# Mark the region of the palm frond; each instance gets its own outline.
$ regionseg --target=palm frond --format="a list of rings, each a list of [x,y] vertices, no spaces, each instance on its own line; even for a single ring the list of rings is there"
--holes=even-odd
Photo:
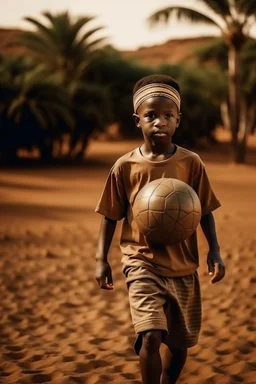
[[[41,128],[45,129],[50,128],[48,123],[47,114],[46,114],[40,109],[40,105],[36,105],[38,104],[33,100],[28,102],[28,108],[31,110],[32,114],[38,122]]]
[[[25,97],[21,94],[16,98],[14,98],[8,109],[8,114],[7,112],[8,117],[9,117],[13,118],[16,122],[17,123],[19,119],[19,117],[17,120],[17,116],[20,116],[20,112],[19,112],[26,101]]]
[[[84,49],[85,52],[90,52],[94,50],[99,48],[104,41],[106,41],[106,38],[105,37],[101,37],[101,38],[96,39],[87,44],[86,45]]]
[[[6,57],[0,64],[1,78],[5,77],[6,76],[11,77],[11,79],[13,79],[18,76],[22,75],[28,71],[32,70],[35,66],[35,63],[28,57],[21,56],[17,55],[17,56],[10,57]]]
[[[238,11],[246,16],[254,16],[256,19],[256,1],[254,0],[235,0],[235,5]]]
[[[66,12],[61,12],[56,14],[52,14],[49,12],[44,12],[42,13],[50,22],[52,30],[53,29],[58,29],[59,25],[60,26],[70,27],[71,23],[71,19],[70,15],[68,11],[64,11]]]
[[[73,20],[68,12],[64,12],[54,15],[49,12],[43,12],[43,16],[49,21],[44,24],[33,18],[27,17],[26,20],[30,22],[38,28],[34,31],[24,32],[16,44],[24,46],[29,49],[32,57],[39,63],[44,64],[45,72],[52,73],[62,73],[62,83],[67,83],[74,78],[78,78],[84,70],[89,61],[91,60],[93,51],[100,49],[103,41],[107,38],[103,37],[95,39],[94,35],[104,27],[96,27],[88,30],[80,35],[81,28],[86,27],[89,22],[95,18],[92,16],[83,16]]]
[[[43,82],[39,83],[36,83],[27,90],[26,96],[30,99],[37,100],[41,102],[45,102],[49,103],[49,105],[53,104],[57,104],[61,106],[65,109],[66,109],[70,108],[71,104],[70,100],[68,95],[62,87],[51,84],[47,82]]]
[[[55,48],[61,55],[65,56],[73,40],[73,36],[70,36],[72,27],[72,21],[70,16],[68,12],[64,12],[53,15],[49,12],[43,12],[43,15],[50,21],[50,25],[48,28],[50,32],[51,36],[51,40]]]
[[[42,15],[49,20],[51,24],[54,24],[54,19],[55,21],[56,16],[51,13],[47,11],[43,12],[42,11]]]
[[[43,24],[41,23],[37,20],[33,18],[29,17],[26,17],[23,19],[31,23],[37,27],[38,31],[39,31],[44,35],[51,39],[52,37],[52,35],[50,29]]]
[[[74,64],[74,67],[77,68],[77,72],[79,72],[79,68],[82,68],[87,65],[88,61],[92,61],[92,57],[91,55],[94,51],[96,52],[99,48],[102,49],[102,46],[100,46],[100,43],[103,43],[106,39],[106,37],[102,38],[98,39],[100,40],[95,39],[93,42],[92,39],[91,39],[93,35],[102,29],[102,27],[98,27],[86,32],[80,39],[81,40],[74,41],[72,46],[70,46],[69,50],[69,54],[72,55],[72,60]],[[90,52],[90,55],[87,53]]]
[[[214,20],[210,17],[193,9],[181,6],[172,6],[174,7],[170,7],[164,8],[154,13],[150,16],[149,15],[148,21],[150,26],[153,26],[159,23],[167,23],[172,15],[175,15],[178,19],[182,20],[181,19],[189,21],[195,23],[204,23],[217,26],[220,27],[220,25]]]
[[[68,12],[64,12],[56,15],[53,15],[50,30],[51,28],[52,37],[55,43],[55,45],[59,52],[64,53],[68,44],[67,44],[72,23],[70,16]]]
[[[38,85],[39,86],[43,88],[44,85],[49,83],[49,87],[54,86],[54,85],[49,82],[44,71],[40,67],[35,69],[23,74],[23,75],[20,79],[19,84],[25,93],[29,92],[32,88]]]
[[[93,35],[97,32],[103,29],[103,27],[97,27],[95,28],[90,30],[83,34],[83,35],[77,43],[77,45],[81,46]]]
[[[72,44],[75,39],[77,39],[77,36],[80,30],[91,21],[95,18],[91,16],[82,16],[84,17],[79,17],[77,21],[72,25],[71,25],[69,33],[70,39],[69,43]],[[95,30],[91,29],[92,33],[100,29],[102,29],[102,27],[98,27],[100,28],[95,28]]]
[[[46,82],[45,83],[41,82],[41,83],[35,85],[27,92],[26,97],[29,101],[30,108],[32,106],[33,111],[37,120],[44,118],[45,122],[44,127],[52,128],[57,127],[56,123],[60,120],[64,121],[68,126],[72,127],[74,123],[73,117],[71,113],[71,103],[70,99],[62,87],[57,86]]]
[[[42,55],[56,55],[56,48],[52,43],[50,39],[46,39],[42,36],[37,34],[33,32],[28,31],[23,33],[19,36],[18,40],[13,43],[15,45],[20,45],[24,46],[30,50],[31,52]]]
[[[225,19],[226,16],[231,16],[230,8],[230,4],[228,0],[199,0],[203,3],[212,10],[212,11]]]

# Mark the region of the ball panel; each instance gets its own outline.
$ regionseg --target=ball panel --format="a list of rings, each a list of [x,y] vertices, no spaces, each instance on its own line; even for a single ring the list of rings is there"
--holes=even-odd
[[[179,225],[185,229],[194,229],[194,213],[192,212],[187,214],[178,220]]]
[[[142,211],[144,212],[140,212],[138,216],[136,217],[139,221],[138,220],[138,225],[141,230],[142,227],[143,233],[145,233],[145,229],[150,229],[148,219],[148,211]]]
[[[173,191],[172,189],[170,192],[170,187],[168,185],[164,185],[163,183],[159,185],[158,185],[155,190],[153,194],[155,196],[160,196],[165,197]]]
[[[181,210],[179,210],[179,217],[178,218],[179,220],[188,215],[188,213]]]
[[[167,215],[163,215],[162,226],[163,224],[163,231],[167,231],[169,233],[174,231],[176,224],[176,220],[171,218],[171,217]]]
[[[171,209],[175,210],[180,208],[180,203],[178,198],[176,194],[177,193],[171,193],[167,195],[165,202],[165,209],[167,210]]]
[[[180,211],[177,209],[169,209],[165,211],[165,213],[167,217],[166,219],[168,220],[168,217],[175,221],[177,221],[178,218],[180,214]]]
[[[144,198],[141,198],[137,200],[136,201],[133,207],[133,208],[136,212],[145,211],[143,210],[148,210],[149,203],[149,199],[146,197],[142,197]]]
[[[163,180],[161,184],[162,185],[163,185],[169,188],[169,191],[173,191],[175,190],[174,181],[176,179],[168,178],[164,178],[161,180]]]
[[[162,212],[149,211],[148,213],[148,217],[149,227],[152,228],[158,228],[162,226],[162,222],[163,216]]]
[[[199,223],[201,218],[201,206],[200,201],[195,191],[188,185],[180,180],[168,178],[162,178],[149,183],[144,186],[138,194],[135,200],[133,209],[134,217],[140,231],[145,237],[149,243],[153,243],[167,245],[171,245],[185,240],[192,235]]]
[[[158,196],[152,195],[149,200],[148,202],[148,206],[149,210],[161,211],[163,212],[165,208],[165,199],[164,197],[160,197]]]
[[[179,201],[180,207],[181,210],[188,213],[194,210],[194,206],[193,201],[190,195],[190,194],[182,192],[176,192],[176,195]]]
[[[189,186],[185,183],[180,180],[174,179],[173,178],[173,183],[174,191],[177,192],[188,193],[188,188]]]
[[[146,184],[139,192],[137,197],[140,198],[144,198],[148,197],[147,198],[151,197],[151,196],[154,192],[158,185],[153,184],[149,183],[150,184]]]
[[[193,202],[194,210],[194,211],[199,213],[201,216],[201,203],[199,198],[196,192],[190,187],[189,189],[189,193]]]

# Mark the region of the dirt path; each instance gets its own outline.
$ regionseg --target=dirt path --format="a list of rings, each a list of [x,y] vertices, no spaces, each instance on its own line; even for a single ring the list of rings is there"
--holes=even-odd
[[[132,349],[134,334],[130,318],[125,283],[121,273],[120,254],[116,236],[111,253],[111,258],[116,288],[110,293],[99,290],[94,280],[94,254],[100,217],[93,212],[110,166],[95,165],[95,158],[103,158],[110,162],[134,146],[134,142],[122,145],[102,143],[88,151],[92,166],[45,169],[0,170],[1,197],[0,212],[0,340],[1,344],[0,373],[0,383],[30,384],[43,383],[68,384],[140,383],[138,360]],[[211,285],[206,274],[206,243],[200,234],[201,258],[200,272],[202,287],[204,321],[199,345],[191,349],[180,384],[215,384],[256,383],[256,344],[255,339],[256,323],[255,318],[256,278],[255,267],[256,243],[255,218],[256,214],[255,195],[256,185],[255,166],[231,166],[205,153],[205,161],[215,191],[223,205],[215,214],[222,253],[227,265],[227,278],[216,286]]]

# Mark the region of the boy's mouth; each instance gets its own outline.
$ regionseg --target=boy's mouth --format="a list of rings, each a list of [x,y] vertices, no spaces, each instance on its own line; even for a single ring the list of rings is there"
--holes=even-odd
[[[157,130],[159,131],[155,131],[151,134],[154,136],[163,136],[163,137],[167,135],[167,133],[163,131]]]

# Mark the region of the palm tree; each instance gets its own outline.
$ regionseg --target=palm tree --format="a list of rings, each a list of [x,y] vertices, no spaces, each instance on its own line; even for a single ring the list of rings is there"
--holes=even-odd
[[[242,103],[242,95],[240,79],[240,53],[244,44],[247,40],[252,26],[256,19],[256,4],[255,0],[198,0],[198,5],[204,5],[206,11],[201,11],[197,8],[183,5],[166,7],[152,14],[148,19],[151,25],[163,22],[167,22],[172,14],[176,14],[179,19],[186,19],[192,22],[201,22],[217,26],[220,30],[228,47],[228,88],[229,124],[232,136],[233,158],[235,162],[240,163],[245,162],[245,141],[243,136],[247,134],[243,128],[241,133],[241,123],[244,119],[240,116],[243,112]]]
[[[255,94],[256,74],[255,70],[256,64],[256,40],[252,39],[249,39],[244,45],[240,55],[241,67],[241,81],[244,99],[243,101],[245,110],[241,117],[248,119],[243,123],[243,127],[239,131],[241,134],[246,127],[246,130],[242,135],[245,141],[247,137],[244,133],[249,134],[254,132],[256,121],[256,105]],[[206,46],[203,46],[195,50],[195,54],[200,63],[214,62],[219,66],[223,73],[227,72],[228,64],[228,54],[227,47],[222,38],[216,38],[211,43]],[[227,110],[227,99],[222,91],[223,99],[219,98],[221,102],[222,118],[224,126],[228,127]],[[246,149],[246,145],[244,145],[244,149]]]
[[[36,30],[23,32],[15,43],[26,47],[38,63],[42,64],[50,72],[58,72],[62,74],[64,82],[69,82],[69,80],[79,79],[85,70],[88,64],[97,53],[106,39],[102,37],[97,37],[97,33],[102,30],[103,27],[88,28],[88,24],[95,19],[91,16],[83,16],[73,19],[68,12],[64,12],[54,15],[49,12],[43,12],[46,23],[41,22],[33,17],[26,17],[25,20],[36,26]]]
[[[6,63],[6,73],[3,72],[3,67],[1,67],[0,95],[0,102],[1,138],[3,147],[8,149],[8,145],[16,150],[20,148],[32,149],[34,147],[38,147],[41,153],[41,157],[48,158],[52,157],[54,140],[58,139],[63,133],[60,127],[64,124],[71,131],[74,121],[71,109],[71,101],[69,96],[63,87],[55,84],[43,76],[41,72],[37,69],[25,71],[24,73],[19,73],[19,68],[14,72],[14,66],[12,61],[11,66],[12,74],[11,76]],[[6,139],[7,145],[3,145]]]
[[[71,101],[71,109],[74,119],[74,128],[70,134],[70,154],[78,142],[82,142],[80,154],[84,152],[90,135],[92,134],[93,130],[99,127],[98,117],[106,117],[105,108],[98,108],[97,114],[91,111],[93,108],[91,100],[95,98],[90,99],[91,93],[90,85],[83,84],[83,78],[89,64],[98,57],[104,46],[106,38],[97,35],[104,27],[91,27],[90,24],[95,18],[91,16],[81,16],[73,19],[68,12],[64,12],[53,15],[51,12],[42,12],[45,22],[43,22],[31,17],[24,18],[36,28],[34,31],[24,31],[15,43],[26,47],[40,69],[47,74],[48,80],[65,87]],[[103,106],[108,104],[103,90],[98,87],[97,92],[98,98],[98,106]],[[83,98],[75,96],[82,94]],[[88,88],[87,92],[84,88]]]

